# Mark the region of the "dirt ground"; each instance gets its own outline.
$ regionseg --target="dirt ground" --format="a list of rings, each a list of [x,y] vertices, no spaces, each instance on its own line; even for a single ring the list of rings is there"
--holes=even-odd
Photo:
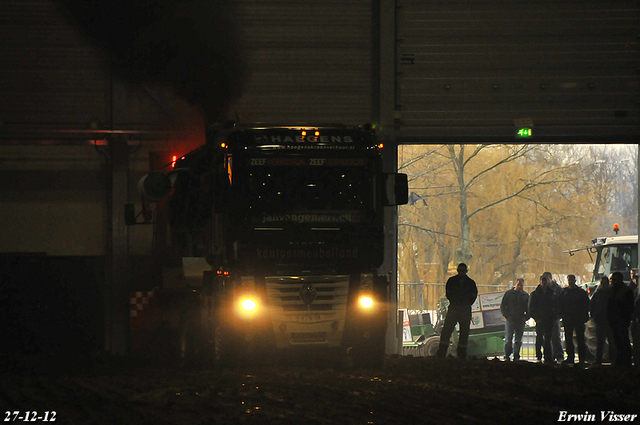
[[[401,357],[390,357],[379,370],[328,367],[311,363],[292,366],[257,366],[218,370],[206,368],[160,366],[124,360],[98,361],[78,369],[68,365],[61,369],[55,359],[39,359],[34,363],[4,368],[0,383],[0,401],[4,420],[11,419],[14,412],[37,411],[40,417],[55,410],[55,422],[63,424],[390,424],[554,424],[564,415],[592,413],[596,423],[602,423],[601,412],[640,414],[639,372],[635,370],[620,370],[609,367],[585,370],[523,362],[507,363],[496,360],[468,360]]]

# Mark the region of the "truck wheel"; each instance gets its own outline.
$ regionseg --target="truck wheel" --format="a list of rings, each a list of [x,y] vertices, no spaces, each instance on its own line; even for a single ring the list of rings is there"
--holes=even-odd
[[[428,338],[423,346],[421,351],[423,352],[425,357],[435,357],[437,351],[438,351],[440,340],[440,336],[436,335]]]
[[[382,367],[384,363],[384,345],[382,345],[382,349],[375,347],[369,347],[369,350],[362,345],[358,347],[353,347],[349,352],[353,366],[357,368],[378,369]]]
[[[243,364],[244,352],[240,346],[243,346],[242,341],[233,338],[233,334],[227,329],[217,329],[215,340],[215,361],[216,367],[225,368],[232,368]]]
[[[348,351],[352,363],[354,367],[373,368],[380,368],[383,366],[385,355],[385,328],[373,331],[365,337],[361,337]]]
[[[215,366],[221,368],[229,368],[236,367],[243,364],[245,360],[246,349],[246,345],[242,334],[238,335],[230,325],[224,321],[222,317],[217,317],[214,329],[214,340]]]

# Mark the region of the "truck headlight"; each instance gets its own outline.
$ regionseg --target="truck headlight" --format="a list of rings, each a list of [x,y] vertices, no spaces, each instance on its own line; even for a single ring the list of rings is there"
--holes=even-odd
[[[241,306],[242,310],[248,313],[250,313],[256,311],[257,307],[257,305],[256,301],[250,298],[246,298],[241,301]]]
[[[254,276],[240,276],[240,288],[237,299],[238,303],[237,306],[239,314],[245,317],[250,317],[257,313],[260,304],[255,292],[255,280]]]
[[[370,296],[364,295],[366,296],[361,296],[359,300],[360,306],[366,309],[371,308],[373,304],[373,300]]]
[[[360,284],[358,302],[360,307],[366,310],[371,308],[374,303],[374,299],[372,295],[373,287],[373,275],[368,273],[360,275]]]
[[[236,310],[236,314],[241,318],[248,319],[252,319],[256,317],[260,314],[260,310],[261,304],[258,297],[254,296],[251,294],[244,294],[237,299]]]

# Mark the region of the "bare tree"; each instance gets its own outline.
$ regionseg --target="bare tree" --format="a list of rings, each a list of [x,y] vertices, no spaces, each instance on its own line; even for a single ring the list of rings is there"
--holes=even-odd
[[[600,235],[610,234],[613,222],[620,222],[627,234],[637,233],[638,201],[637,179],[638,145],[590,145],[571,148],[570,155],[581,163],[578,172],[581,178],[575,181],[574,191],[584,194],[584,202],[581,207],[582,211],[591,210],[595,219],[593,231]]]
[[[447,145],[436,148],[431,147],[426,151],[399,166],[410,175],[413,190],[423,189],[423,194],[411,193],[414,204],[428,207],[432,211],[427,225],[416,225],[408,216],[399,224],[429,234],[433,242],[441,245],[441,250],[444,254],[455,243],[455,261],[469,264],[473,258],[472,243],[505,247],[506,243],[488,240],[486,234],[481,241],[472,241],[472,218],[481,213],[491,211],[505,202],[516,199],[523,200],[534,208],[553,210],[547,204],[544,195],[545,189],[572,179],[570,172],[577,164],[559,161],[544,146],[528,145]],[[495,268],[504,268],[508,275],[514,275],[516,267],[524,261],[519,256],[522,245],[533,227],[543,225],[539,221],[510,235],[511,252],[510,259],[496,258]],[[444,211],[447,218],[453,213],[452,209],[455,204],[459,217],[458,226],[442,226],[442,222],[434,218]],[[508,173],[520,170],[517,174],[499,178],[503,170]],[[443,265],[445,269],[451,258],[447,256]],[[450,184],[443,184],[446,177],[450,175]],[[420,188],[418,182],[422,182],[425,187]],[[491,191],[486,189],[495,185]],[[437,186],[428,186],[437,182]]]

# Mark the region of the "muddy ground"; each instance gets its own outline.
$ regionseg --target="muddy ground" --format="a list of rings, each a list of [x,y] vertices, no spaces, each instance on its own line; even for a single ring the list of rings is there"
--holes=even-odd
[[[4,420],[13,418],[11,412],[37,411],[40,416],[55,410],[55,422],[62,424],[402,424],[556,424],[562,414],[594,414],[595,423],[602,423],[601,412],[640,414],[639,372],[635,370],[620,370],[609,367],[585,370],[524,362],[508,363],[497,360],[468,360],[401,357],[390,357],[381,369],[356,369],[313,364],[254,366],[217,370],[213,368],[154,365],[123,359],[99,360],[75,369],[68,361],[62,368],[56,359],[41,358],[4,368],[0,385],[0,403]]]

